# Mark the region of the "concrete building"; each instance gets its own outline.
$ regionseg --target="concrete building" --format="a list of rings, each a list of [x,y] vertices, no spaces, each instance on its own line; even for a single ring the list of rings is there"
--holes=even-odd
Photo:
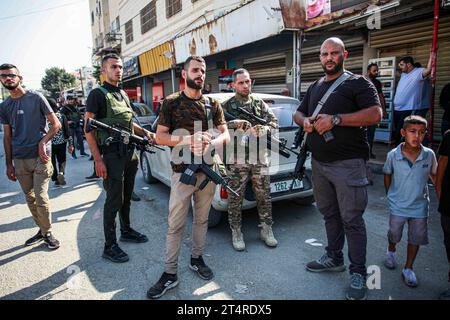
[[[213,92],[217,92],[224,88],[234,68],[246,67],[254,80],[254,92],[280,93],[283,88],[288,88],[294,96],[301,98],[309,85],[323,74],[318,57],[320,43],[329,36],[337,36],[343,39],[349,52],[346,69],[362,75],[368,62],[374,60],[389,66],[384,68],[385,93],[392,99],[399,76],[396,67],[396,61],[400,56],[412,54],[424,65],[431,45],[433,10],[430,1],[392,0],[363,1],[359,0],[327,0],[311,3],[304,0],[106,0],[90,0],[94,49],[97,59],[103,54],[115,50],[123,56],[125,73],[123,85],[132,98],[154,106],[167,95],[184,87],[180,77],[182,63],[191,54],[204,56],[207,63],[207,74],[206,83],[211,83]],[[444,8],[441,12],[441,25],[439,33],[439,47],[436,100],[443,85],[449,81],[448,63],[450,35],[448,21],[450,12]],[[391,118],[384,121],[376,138],[380,141],[390,141]],[[436,105],[434,117],[434,131],[438,131],[442,114]]]

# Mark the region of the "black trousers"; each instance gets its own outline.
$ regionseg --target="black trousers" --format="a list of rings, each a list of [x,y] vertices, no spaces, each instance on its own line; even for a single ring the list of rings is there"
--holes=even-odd
[[[138,159],[134,150],[128,150],[123,156],[117,152],[111,152],[103,153],[103,160],[107,169],[107,179],[104,179],[103,184],[106,194],[106,200],[104,206],[104,223],[105,247],[109,247],[117,242],[116,235],[116,224],[115,220],[118,212],[119,214],[120,228],[121,232],[127,232],[130,228],[130,213],[131,197],[134,187],[135,178],[138,168]]]
[[[402,139],[401,133],[400,131],[403,126],[404,120],[404,119],[412,114],[413,110],[406,110],[404,111],[394,111],[394,122],[393,135],[394,145],[396,146],[401,143]]]
[[[76,149],[80,150],[80,154],[84,154],[85,153],[83,137],[82,130],[83,130],[81,127],[71,128],[71,134],[73,141],[74,145],[76,145]],[[73,154],[76,154],[76,152],[74,148]]]
[[[444,236],[444,243],[446,251],[447,257],[447,258],[450,265],[450,215],[447,215],[441,214],[441,225],[443,230]],[[449,279],[448,279],[450,283],[450,269],[448,275]]]
[[[65,170],[66,160],[66,149],[67,143],[62,143],[64,144],[60,144],[56,145],[52,144],[51,155],[51,159],[53,167],[54,168],[52,178],[51,176],[52,181],[56,181],[57,179],[58,171],[64,174]]]
[[[353,159],[324,163],[312,159],[312,175],[314,194],[317,206],[324,218],[328,244],[325,249],[329,257],[333,258],[337,263],[344,262],[342,250],[347,239],[348,253],[350,264],[349,269],[350,273],[358,273],[364,276],[366,275],[366,258],[367,236],[363,214],[367,205],[368,200],[367,189],[368,181],[366,171],[366,165],[364,159]]]

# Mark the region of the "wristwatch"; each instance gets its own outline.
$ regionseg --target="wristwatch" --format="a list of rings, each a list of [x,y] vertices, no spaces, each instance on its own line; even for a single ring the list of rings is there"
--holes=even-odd
[[[332,122],[333,126],[337,126],[341,123],[342,119],[339,115],[332,115]]]

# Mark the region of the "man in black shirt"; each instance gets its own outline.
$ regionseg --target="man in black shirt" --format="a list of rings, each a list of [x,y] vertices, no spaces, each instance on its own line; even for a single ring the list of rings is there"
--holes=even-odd
[[[367,140],[366,127],[380,122],[382,113],[378,96],[374,85],[362,76],[350,74],[350,77],[333,91],[316,117],[312,115],[320,100],[332,85],[344,72],[344,60],[348,54],[342,41],[338,38],[329,38],[322,45],[320,51],[320,60],[326,76],[311,85],[294,116],[294,121],[308,133],[307,140],[308,149],[312,152],[312,162],[314,194],[318,208],[324,217],[328,241],[325,254],[319,259],[307,264],[306,269],[313,272],[332,271],[345,271],[345,265],[342,251],[346,237],[348,242],[351,280],[346,296],[347,299],[357,300],[366,298],[366,244],[367,240],[365,224],[362,216],[367,204],[367,187],[368,183],[365,163],[369,156],[369,148]],[[325,141],[323,134],[330,131],[334,134],[334,139]]]
[[[439,99],[441,108],[445,111],[444,112],[442,119],[441,130],[443,136],[445,132],[450,129],[450,83],[447,83],[442,90]]]
[[[370,63],[367,68],[367,72],[365,77],[374,84],[380,101],[383,112],[383,117],[387,116],[385,108],[385,102],[384,95],[382,89],[382,85],[380,81],[376,79],[378,76],[378,65],[375,63]],[[373,125],[368,127],[367,126],[367,131],[368,139],[370,150],[370,158],[377,158],[373,152],[373,144],[377,125]]]
[[[441,214],[441,224],[444,235],[444,243],[446,250],[448,261],[450,265],[450,196],[449,198],[450,191],[450,167],[448,163],[448,158],[450,154],[450,129],[444,133],[444,135],[438,153],[439,154],[438,169],[436,180],[436,190],[439,200],[439,206],[438,210]],[[450,300],[450,289],[449,289],[440,295],[440,299]],[[450,283],[450,271],[449,269],[448,280]]]
[[[103,131],[97,130],[93,132],[86,132],[86,138],[94,158],[96,175],[104,179],[103,184],[106,191],[106,198],[104,206],[104,223],[105,245],[103,257],[114,262],[125,262],[129,260],[128,255],[119,248],[116,239],[116,230],[115,219],[118,211],[120,220],[121,241],[140,243],[147,242],[148,238],[130,227],[130,202],[133,190],[135,177],[138,165],[138,159],[133,146],[124,144],[120,140],[107,143],[108,135]],[[121,58],[114,54],[108,54],[102,60],[102,71],[106,78],[104,84],[90,93],[88,97],[85,118],[87,123],[89,118],[94,118],[109,125],[117,125],[141,136],[147,136],[150,141],[154,141],[154,134],[140,127],[132,121],[132,108],[127,94],[122,90],[118,86],[123,74],[123,66]]]

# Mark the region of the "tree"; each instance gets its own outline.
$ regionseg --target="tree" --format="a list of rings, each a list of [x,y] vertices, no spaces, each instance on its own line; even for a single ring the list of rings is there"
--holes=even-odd
[[[98,65],[94,65],[94,70],[93,75],[94,77],[97,81],[98,83],[102,82],[100,80],[101,71],[101,67]]]
[[[75,76],[66,72],[64,68],[53,67],[45,70],[45,75],[41,81],[41,85],[43,89],[47,91],[53,98],[58,98],[60,92],[66,89],[72,88],[76,85],[76,81]]]

